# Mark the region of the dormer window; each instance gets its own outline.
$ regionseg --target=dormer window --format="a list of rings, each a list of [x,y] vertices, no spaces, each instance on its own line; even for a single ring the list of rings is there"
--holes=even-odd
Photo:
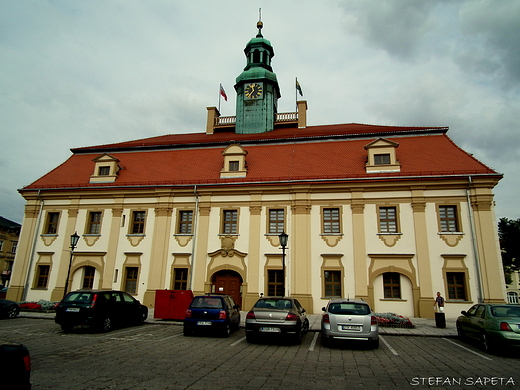
[[[223,168],[220,174],[220,178],[229,178],[246,177],[247,174],[246,159],[247,152],[238,144],[232,144],[226,148],[223,152],[224,160]]]
[[[103,154],[92,160],[95,164],[94,171],[90,178],[90,183],[108,183],[113,182],[117,179],[119,168],[119,160],[108,154]]]
[[[387,165],[391,163],[391,161],[390,154],[375,154],[374,157],[374,165]]]
[[[398,143],[382,138],[380,138],[364,146],[368,153],[366,166],[366,173],[398,172],[400,172],[400,164],[396,156],[396,149],[399,145]]]
[[[110,175],[110,167],[108,166],[102,166],[100,167],[99,168],[99,173],[98,171],[99,176],[106,176]]]

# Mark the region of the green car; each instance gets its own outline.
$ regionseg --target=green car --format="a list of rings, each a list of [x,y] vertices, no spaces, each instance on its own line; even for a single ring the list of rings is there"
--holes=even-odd
[[[486,351],[490,351],[495,349],[500,346],[504,346],[511,347],[520,346],[520,306],[509,304],[493,304],[483,303],[474,305],[467,311],[461,311],[462,316],[457,317],[456,325],[458,334],[461,339],[471,338],[478,341],[482,349]]]

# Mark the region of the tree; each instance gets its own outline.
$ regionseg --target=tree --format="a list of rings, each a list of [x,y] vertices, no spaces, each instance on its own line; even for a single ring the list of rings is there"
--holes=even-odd
[[[511,220],[507,218],[501,218],[498,224],[498,229],[503,266],[506,273],[520,270],[520,219],[515,220]]]

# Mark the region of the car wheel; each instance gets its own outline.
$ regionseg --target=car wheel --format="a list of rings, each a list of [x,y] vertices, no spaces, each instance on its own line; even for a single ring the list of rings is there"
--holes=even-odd
[[[251,343],[255,343],[257,341],[257,337],[251,332],[246,332],[246,338],[247,342]]]
[[[145,313],[141,313],[140,320],[139,318],[138,325],[143,325],[145,323],[147,316]]]
[[[19,313],[19,308],[15,306],[12,306],[8,308],[7,315],[8,318],[15,318]]]
[[[190,328],[186,326],[183,327],[183,332],[184,336],[192,336],[192,332]]]
[[[226,338],[230,336],[231,332],[231,328],[230,324],[226,324],[224,328],[221,333],[221,336],[224,338]]]
[[[481,335],[480,342],[481,349],[486,352],[492,352],[493,349],[488,337],[486,333],[482,333]]]
[[[330,341],[327,337],[322,334],[321,338],[321,342],[322,346],[326,347],[330,347]]]
[[[68,333],[72,331],[73,327],[73,325],[67,324],[62,324],[61,327],[62,331],[66,333]]]
[[[309,320],[306,318],[303,325],[303,332],[306,333],[309,331]]]
[[[303,329],[299,329],[294,336],[294,342],[296,345],[300,345],[302,341],[303,335]]]
[[[369,346],[374,349],[378,349],[379,347],[379,338],[376,340],[372,340],[369,342]]]
[[[102,321],[101,323],[100,330],[104,332],[107,332],[111,330],[112,328],[112,321],[110,317],[105,317]]]
[[[456,326],[458,336],[460,340],[465,340],[466,338],[466,337],[460,325],[460,324],[457,323]]]

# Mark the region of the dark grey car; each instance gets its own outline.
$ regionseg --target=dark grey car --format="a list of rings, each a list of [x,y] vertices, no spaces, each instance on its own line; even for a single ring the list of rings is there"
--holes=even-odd
[[[266,336],[287,335],[291,336],[296,343],[300,344],[304,333],[308,331],[309,327],[309,321],[306,315],[306,311],[301,305],[297,299],[286,297],[265,297],[259,299],[248,313],[246,317],[246,336],[248,342],[255,342],[259,336]]]

